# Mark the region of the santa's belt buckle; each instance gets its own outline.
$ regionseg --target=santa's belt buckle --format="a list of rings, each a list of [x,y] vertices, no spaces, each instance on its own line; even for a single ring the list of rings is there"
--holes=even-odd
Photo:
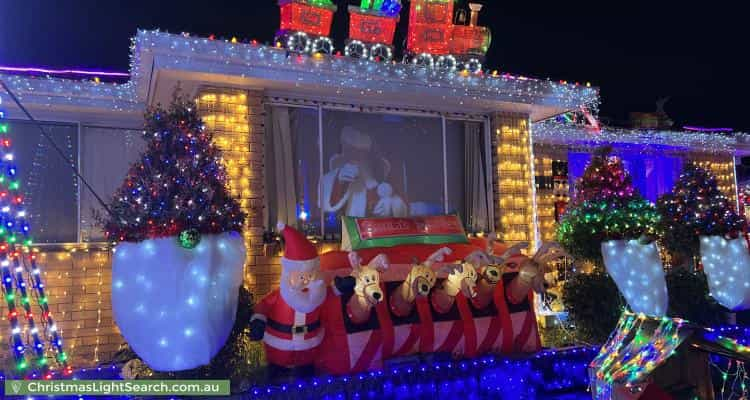
[[[303,325],[301,326],[294,326],[293,325],[292,330],[294,334],[307,334],[308,332],[308,327],[307,325]]]

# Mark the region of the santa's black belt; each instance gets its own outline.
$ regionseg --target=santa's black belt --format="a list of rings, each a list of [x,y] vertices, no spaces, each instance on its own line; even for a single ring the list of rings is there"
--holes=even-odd
[[[321,325],[320,320],[306,325],[286,325],[270,319],[267,319],[267,326],[275,330],[283,333],[294,334],[305,334],[317,330]]]

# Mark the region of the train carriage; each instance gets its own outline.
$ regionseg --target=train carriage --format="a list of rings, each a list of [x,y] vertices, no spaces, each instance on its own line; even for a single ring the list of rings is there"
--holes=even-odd
[[[334,14],[338,8],[329,0],[312,1],[308,0],[279,0],[280,14],[280,28],[276,36],[276,41],[292,51],[303,53],[315,53],[332,54],[334,49],[332,41],[329,37]]]

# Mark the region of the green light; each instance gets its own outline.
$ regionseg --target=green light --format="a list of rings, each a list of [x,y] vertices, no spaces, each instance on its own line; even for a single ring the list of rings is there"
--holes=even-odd
[[[29,302],[29,298],[27,297],[23,297],[22,299],[22,303],[24,304],[28,304]]]
[[[0,183],[4,183],[5,180],[5,176],[1,175],[0,176]]]
[[[67,360],[67,354],[64,352],[63,352],[59,354],[58,359],[61,363],[62,362]]]
[[[26,239],[23,243],[24,246],[31,246],[33,242],[31,238],[27,238],[29,239]]]
[[[26,361],[22,361],[17,365],[17,369],[20,370],[25,370],[28,366],[27,362]]]
[[[47,359],[45,358],[43,358],[39,360],[38,365],[43,366],[47,364]]]
[[[14,243],[18,240],[17,239],[15,235],[11,235],[8,239],[8,242],[10,243]]]
[[[47,302],[47,297],[45,296],[46,297],[42,297],[39,299],[39,303],[42,304],[46,304]]]
[[[15,295],[12,293],[8,293],[10,294],[7,294],[6,298],[8,302],[13,302],[15,298]]]
[[[8,125],[6,124],[0,124],[0,133],[5,134],[8,132]]]
[[[20,186],[19,182],[17,181],[12,181],[9,185],[9,189],[12,190],[17,190]]]

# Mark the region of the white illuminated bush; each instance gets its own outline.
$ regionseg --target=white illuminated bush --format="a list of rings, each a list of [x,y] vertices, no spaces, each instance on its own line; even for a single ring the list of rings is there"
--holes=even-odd
[[[637,240],[617,240],[603,242],[601,247],[604,263],[608,272],[613,279],[632,310],[637,313],[643,313],[650,316],[665,316],[668,305],[668,295],[663,266],[655,242],[648,244],[642,244]]]
[[[701,258],[704,270],[707,277],[710,293],[720,304],[734,311],[750,309],[750,257],[746,240],[741,237],[737,239],[727,240],[720,236],[700,236],[700,243]]]
[[[227,339],[235,320],[239,288],[242,283],[243,265],[246,251],[241,235],[232,232],[215,235],[203,235],[198,245],[193,250],[180,246],[175,237],[149,240],[138,243],[121,243],[116,246],[113,262],[112,297],[114,319],[123,336],[136,353],[153,369],[159,371],[176,371],[190,369],[209,363],[222,347]]]

